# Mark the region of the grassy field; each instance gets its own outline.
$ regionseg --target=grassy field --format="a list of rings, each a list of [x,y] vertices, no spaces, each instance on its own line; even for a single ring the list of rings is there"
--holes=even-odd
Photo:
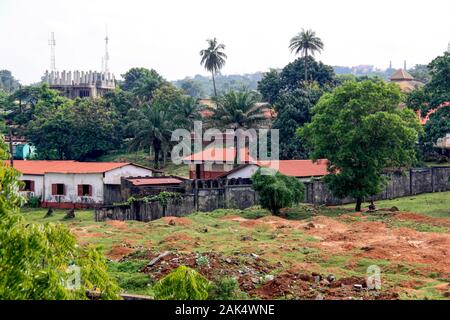
[[[265,210],[255,206],[244,210],[223,209],[207,213],[196,213],[183,217],[169,217],[146,223],[135,221],[116,221],[94,222],[92,211],[76,211],[76,219],[64,220],[65,211],[56,210],[54,217],[44,218],[46,209],[23,209],[22,214],[28,221],[37,223],[58,222],[65,224],[77,238],[79,245],[96,244],[109,259],[109,269],[125,292],[152,295],[152,284],[176,266],[184,263],[196,269],[213,281],[226,276],[236,277],[246,297],[253,298],[292,299],[306,298],[311,299],[320,294],[329,299],[346,299],[350,297],[357,299],[388,298],[395,297],[413,299],[447,299],[449,292],[450,271],[447,254],[450,248],[450,215],[444,214],[450,193],[438,193],[377,203],[379,208],[397,206],[401,210],[418,212],[423,209],[423,214],[381,211],[375,214],[357,213],[346,207],[337,208],[317,207],[303,205],[283,211],[283,217],[273,217]],[[375,296],[369,292],[355,292],[352,288],[353,283],[360,283],[367,274],[367,267],[376,265],[381,269],[383,287]],[[332,274],[343,284],[336,287],[320,282],[315,284],[306,280],[313,273],[325,276]],[[161,263],[151,268],[147,266],[149,261],[164,251],[170,251],[171,255]],[[274,277],[274,281],[261,281],[267,277]]]
[[[434,217],[439,217],[450,218],[450,192],[444,192],[440,193],[429,193],[388,200],[376,201],[375,204],[377,208],[389,208],[396,206],[399,210],[424,214]],[[344,205],[345,208],[353,208],[355,204]],[[369,203],[365,203],[362,207],[368,207]]]

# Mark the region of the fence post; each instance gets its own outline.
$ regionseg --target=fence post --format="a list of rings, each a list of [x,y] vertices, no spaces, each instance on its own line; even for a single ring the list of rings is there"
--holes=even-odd
[[[432,192],[435,192],[434,179],[435,168],[433,167],[431,167],[431,186]]]
[[[413,170],[411,167],[409,171],[410,173],[409,177],[410,181],[410,195],[413,195],[413,182],[412,184],[413,178]]]

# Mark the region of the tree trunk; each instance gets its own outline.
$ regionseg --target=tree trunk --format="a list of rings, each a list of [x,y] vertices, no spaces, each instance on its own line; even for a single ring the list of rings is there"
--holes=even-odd
[[[356,198],[356,202],[355,211],[357,212],[361,211],[362,198],[361,197],[357,197],[359,198]]]
[[[305,75],[305,81],[308,81],[307,74],[307,61],[308,55],[308,51],[306,48],[305,53],[305,59],[304,63]]]
[[[214,92],[215,97],[217,97],[216,85],[215,82],[214,71],[212,71],[212,77]]]
[[[153,142],[154,158],[154,163],[155,169],[159,169],[159,157],[161,146],[159,141],[155,141]]]

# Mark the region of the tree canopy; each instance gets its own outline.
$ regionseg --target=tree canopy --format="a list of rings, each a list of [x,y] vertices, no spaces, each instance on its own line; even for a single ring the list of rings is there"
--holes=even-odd
[[[306,140],[311,156],[314,160],[325,158],[330,161],[329,169],[330,174],[323,178],[335,196],[342,198],[349,196],[356,198],[357,202],[355,209],[359,211],[363,197],[374,195],[382,190],[384,179],[382,174],[386,168],[398,168],[411,166],[416,160],[416,147],[418,136],[422,129],[414,113],[407,109],[400,110],[401,95],[399,87],[393,83],[388,84],[381,81],[368,81],[356,82],[348,81],[331,92],[324,95],[312,110],[312,121],[299,131],[299,136]]]

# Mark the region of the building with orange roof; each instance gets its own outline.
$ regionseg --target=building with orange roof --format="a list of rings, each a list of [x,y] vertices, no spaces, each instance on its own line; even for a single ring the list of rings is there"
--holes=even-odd
[[[20,180],[24,182],[22,193],[28,196],[38,197],[41,201],[42,206],[46,207],[73,208],[92,207],[104,204],[110,204],[116,199],[120,198],[121,187],[121,177],[153,176],[157,170],[126,162],[81,162],[70,160],[15,160],[13,166],[21,173]],[[8,160],[5,164],[10,165]]]

